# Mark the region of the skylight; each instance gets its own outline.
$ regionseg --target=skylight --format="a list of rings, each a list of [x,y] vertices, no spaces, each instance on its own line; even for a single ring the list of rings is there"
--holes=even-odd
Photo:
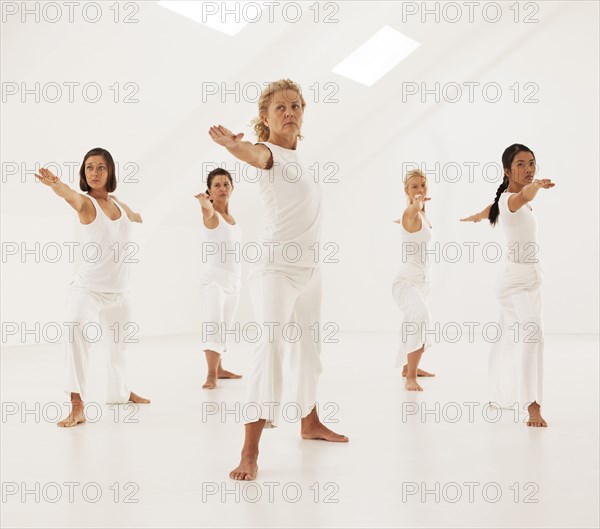
[[[354,51],[333,69],[334,73],[353,80],[367,86],[371,86],[420,46],[420,43],[388,26],[384,27]]]
[[[199,23],[230,36],[236,36],[249,22],[258,21],[262,17],[263,2],[249,1],[250,0],[234,1],[208,2],[186,0],[182,1],[177,0],[173,1],[159,1],[158,5]]]

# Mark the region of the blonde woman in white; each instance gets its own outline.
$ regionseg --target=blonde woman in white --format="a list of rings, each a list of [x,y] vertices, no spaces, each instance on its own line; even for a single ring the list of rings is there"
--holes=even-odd
[[[512,408],[516,404],[520,410],[526,408],[529,415],[527,425],[533,427],[546,427],[547,423],[541,415],[544,338],[541,313],[542,307],[541,296],[542,270],[538,259],[537,222],[531,204],[540,189],[551,189],[555,184],[548,179],[535,180],[536,162],[534,153],[525,145],[513,144],[504,151],[502,158],[504,173],[503,183],[498,188],[494,202],[479,213],[460,220],[478,222],[487,218],[493,226],[499,221],[506,237],[503,264],[497,290],[497,296],[501,307],[500,325],[502,333],[499,340],[492,344],[489,360],[489,380],[491,403],[503,408]]]
[[[263,428],[277,426],[283,386],[282,371],[282,351],[287,345],[282,337],[282,328],[291,323],[298,325],[302,331],[300,339],[289,348],[295,381],[295,403],[300,410],[301,438],[347,443],[348,438],[332,431],[319,421],[316,405],[316,391],[322,367],[320,360],[320,340],[314,340],[314,325],[321,327],[321,279],[319,263],[314,250],[319,244],[321,217],[321,189],[297,151],[306,104],[298,84],[286,79],[272,82],[264,89],[258,102],[259,115],[253,122],[259,143],[241,141],[243,134],[235,134],[221,125],[210,127],[209,134],[214,141],[223,146],[234,156],[260,170],[260,187],[265,223],[259,238],[263,250],[262,259],[249,273],[249,286],[256,322],[261,325],[269,322],[274,330],[272,334],[264,328],[253,358],[253,366],[248,378],[247,402],[259,406],[260,418],[245,425],[245,439],[240,463],[229,475],[234,480],[251,480],[256,478],[259,443]],[[296,249],[290,256],[282,252],[287,246]]]
[[[150,401],[133,393],[127,386],[125,374],[125,340],[129,334],[126,326],[131,322],[131,311],[129,297],[129,283],[131,255],[130,222],[142,222],[141,216],[111,194],[116,189],[117,183],[113,158],[107,150],[95,147],[86,154],[80,168],[80,188],[85,194],[76,192],[48,170],[42,168],[35,176],[64,200],[77,212],[85,240],[85,245],[97,249],[96,255],[84,260],[71,283],[67,299],[67,311],[66,318],[72,329],[65,340],[66,375],[65,390],[70,396],[72,409],[66,418],[57,423],[59,427],[72,427],[85,422],[84,405],[88,385],[87,380],[91,343],[97,339],[87,335],[92,324],[101,330],[101,338],[105,346],[107,371],[107,403],[149,403]]]
[[[207,175],[207,191],[194,196],[200,203],[202,214],[202,254],[201,291],[203,348],[207,363],[207,376],[203,389],[216,389],[218,379],[238,379],[242,376],[225,370],[222,365],[222,357],[227,351],[226,337],[233,332],[233,317],[238,305],[241,282],[241,229],[229,211],[229,201],[234,187],[232,178],[229,172],[221,168],[216,168]]]
[[[404,181],[404,188],[407,199],[407,206],[401,218],[394,221],[400,225],[400,235],[402,260],[392,286],[392,293],[397,304],[403,314],[402,330],[399,349],[395,367],[403,366],[403,374],[406,378],[405,388],[409,391],[423,391],[416,378],[436,376],[418,368],[423,352],[432,345],[426,331],[430,329],[430,316],[428,306],[429,284],[429,267],[426,249],[432,235],[432,227],[425,214],[425,203],[431,199],[427,195],[427,179],[420,169],[407,172]]]

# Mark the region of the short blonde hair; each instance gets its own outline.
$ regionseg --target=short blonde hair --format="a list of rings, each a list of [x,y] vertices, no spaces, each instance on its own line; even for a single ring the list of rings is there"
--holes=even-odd
[[[408,184],[410,180],[414,177],[421,177],[426,180],[425,181],[427,185],[427,179],[425,175],[421,169],[414,169],[407,172],[404,178],[404,188],[406,193],[408,190]]]
[[[268,107],[274,94],[279,91],[292,90],[297,93],[300,99],[303,111],[306,106],[305,100],[302,95],[300,86],[289,79],[282,79],[270,83],[262,92],[258,102],[259,115],[252,120],[251,122],[258,141],[267,141],[271,130],[262,122],[262,116],[268,114]],[[303,137],[299,132],[298,139],[303,139]]]

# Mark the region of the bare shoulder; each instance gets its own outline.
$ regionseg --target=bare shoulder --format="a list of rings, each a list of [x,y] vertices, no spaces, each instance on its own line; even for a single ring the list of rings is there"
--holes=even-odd
[[[273,153],[269,147],[262,143],[258,143],[254,145],[257,149],[258,156],[256,161],[253,165],[258,168],[267,170],[272,168],[273,164]]]

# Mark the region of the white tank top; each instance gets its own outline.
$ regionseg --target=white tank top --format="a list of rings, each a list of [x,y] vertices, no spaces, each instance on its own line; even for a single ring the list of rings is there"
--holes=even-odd
[[[241,282],[241,240],[242,234],[239,224],[232,225],[227,222],[220,213],[215,210],[218,220],[217,228],[211,229],[207,228],[202,221],[202,258],[201,281],[215,281],[225,286],[232,286]]]
[[[117,202],[108,197],[118,208],[121,214],[119,218],[113,221],[108,218],[94,197],[85,195],[92,203],[96,211],[96,218],[89,224],[80,224],[84,240],[81,255],[83,261],[70,285],[98,292],[113,293],[126,292],[129,288],[129,264],[136,261],[137,249],[130,236],[130,222],[126,213]]]
[[[273,154],[273,167],[269,170],[258,170],[264,214],[264,227],[258,238],[262,253],[261,263],[289,264],[307,267],[319,267],[322,253],[320,246],[321,216],[322,198],[320,184],[316,182],[307,165],[301,160],[296,150],[287,149],[267,142],[258,142],[267,146]],[[274,243],[267,246],[263,243]]]
[[[400,220],[400,234],[402,259],[394,283],[400,280],[429,281],[428,244],[432,238],[432,231],[427,220],[421,213],[421,226],[420,230],[411,233],[406,230],[402,224],[402,220]]]
[[[537,241],[537,223],[530,204],[525,204],[515,212],[511,212],[508,207],[508,198],[513,194],[506,191],[499,196],[499,222],[505,234],[506,242],[505,259],[516,263],[538,265],[538,253],[539,247]]]

